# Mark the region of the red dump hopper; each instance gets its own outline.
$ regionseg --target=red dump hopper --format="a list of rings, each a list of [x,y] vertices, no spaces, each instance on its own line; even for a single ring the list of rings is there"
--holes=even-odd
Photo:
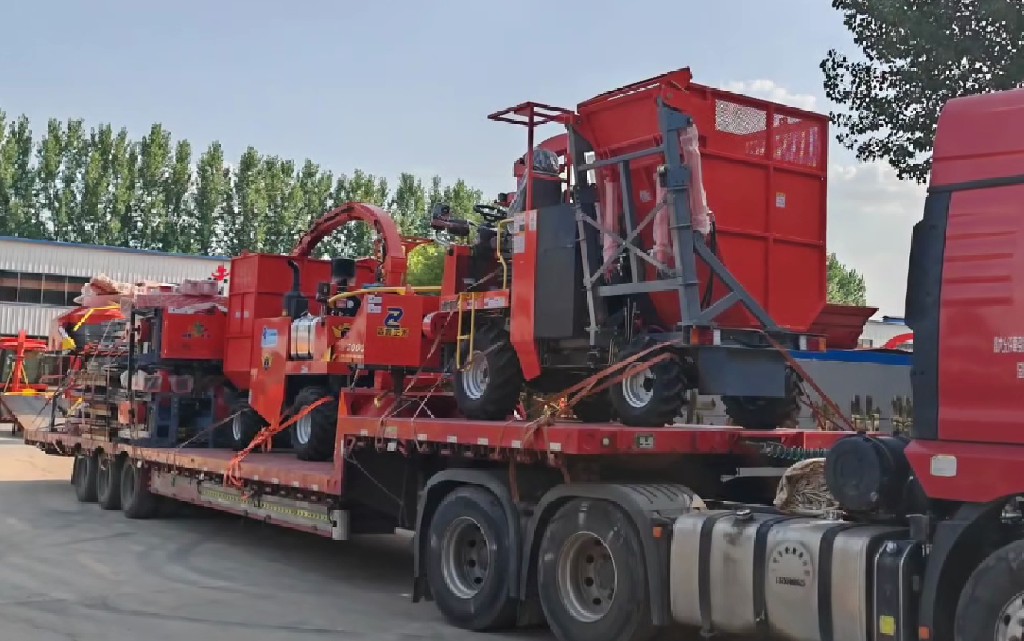
[[[828,117],[691,83],[689,70],[680,70],[595,97],[577,106],[576,130],[593,146],[598,161],[662,144],[658,119],[658,99],[690,116],[697,126],[704,192],[716,223],[719,258],[781,327],[806,333],[822,311],[826,301],[826,192]],[[655,208],[659,194],[653,175],[662,158],[656,154],[630,163],[638,221]],[[679,319],[676,293],[653,294],[661,320],[669,325]],[[754,327],[759,324],[740,306],[735,306],[718,319],[723,326]],[[617,181],[614,170],[598,170],[599,194],[607,196],[606,181]],[[655,247],[651,226],[645,229],[645,247]],[[726,295],[724,286],[712,290],[711,301]],[[702,289],[706,288],[707,270],[701,265]]]

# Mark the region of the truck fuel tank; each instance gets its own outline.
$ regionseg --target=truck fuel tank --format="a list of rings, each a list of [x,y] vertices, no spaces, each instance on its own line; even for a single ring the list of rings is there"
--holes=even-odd
[[[873,627],[871,584],[875,558],[884,542],[907,538],[907,528],[863,524],[785,515],[762,508],[721,511],[695,512],[681,516],[674,523],[670,562],[672,616],[681,624],[700,626],[704,631],[750,635],[760,634],[796,641],[864,641]]]

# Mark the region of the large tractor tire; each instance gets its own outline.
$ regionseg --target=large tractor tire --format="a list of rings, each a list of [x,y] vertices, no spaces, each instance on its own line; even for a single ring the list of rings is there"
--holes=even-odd
[[[293,406],[298,414],[324,397],[331,397],[330,401],[318,406],[294,423],[290,428],[291,444],[299,460],[316,461],[327,461],[332,459],[334,454],[339,408],[338,401],[332,397],[328,390],[317,386],[310,386],[301,390],[296,397]]]
[[[523,377],[520,364],[507,332],[496,324],[485,324],[478,328],[475,334],[471,353],[467,342],[463,344],[461,357],[462,367],[454,373],[454,395],[459,409],[468,419],[483,420],[504,420],[512,414],[518,405],[523,384]]]
[[[610,387],[611,402],[620,421],[627,426],[642,427],[661,427],[673,423],[679,417],[686,402],[686,382],[682,362],[674,355],[627,377]],[[634,342],[620,353],[619,360],[625,360],[653,346],[653,339],[647,339]],[[625,371],[641,362],[658,356],[660,352],[654,351],[627,367]]]
[[[607,423],[613,419],[615,410],[607,389],[584,397],[578,400],[572,409],[576,418],[585,423]]]
[[[727,415],[735,425],[748,429],[771,430],[795,423],[800,413],[799,394],[799,378],[794,370],[786,368],[786,395],[782,397],[723,396],[722,401]]]
[[[250,407],[246,401],[240,400],[234,404],[231,411],[234,415],[230,424],[229,437],[230,446],[233,450],[238,451],[245,449],[264,426],[266,426],[266,422]]]

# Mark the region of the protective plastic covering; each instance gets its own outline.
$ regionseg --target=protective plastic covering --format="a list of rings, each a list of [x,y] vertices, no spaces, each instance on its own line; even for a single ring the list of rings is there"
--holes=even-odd
[[[549,176],[558,176],[560,171],[560,165],[557,154],[549,150],[541,148],[535,148],[533,152],[533,164],[532,168],[534,172]],[[510,213],[517,213],[525,211],[526,207],[526,178],[527,174],[525,173],[517,180],[517,190],[508,211]]]
[[[620,186],[616,180],[606,177],[601,186],[602,192],[598,205],[599,209],[598,213],[601,226],[606,230],[619,235],[622,211],[622,200]],[[603,246],[603,262],[607,262],[618,254],[621,245],[611,234],[602,234]],[[606,271],[610,272],[614,264],[608,267]]]
[[[694,124],[679,135],[683,161],[691,173],[691,182],[689,192],[691,219],[694,230],[706,235],[711,230],[711,212],[708,206],[704,187],[699,146],[699,132]],[[654,246],[652,252],[652,257],[668,266],[672,258],[672,244],[670,228],[672,200],[673,196],[662,187],[655,175],[657,211],[653,223],[653,236]]]

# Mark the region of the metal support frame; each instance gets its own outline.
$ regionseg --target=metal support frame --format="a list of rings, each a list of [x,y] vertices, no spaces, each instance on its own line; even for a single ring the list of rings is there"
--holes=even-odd
[[[703,234],[693,228],[690,204],[691,171],[682,161],[680,134],[694,123],[691,117],[666,104],[659,97],[658,108],[662,143],[654,147],[588,163],[583,156],[592,149],[591,145],[570,126],[569,131],[569,150],[574,168],[577,190],[577,216],[590,322],[589,335],[593,346],[597,332],[597,309],[594,296],[606,297],[674,290],[679,291],[680,329],[708,325],[735,304],[742,303],[768,333],[784,333],[768,313],[750,294],[707,245]],[[579,199],[589,187],[586,172],[605,167],[616,167],[621,184],[625,239],[602,226],[596,213],[583,210],[588,203]],[[665,159],[658,176],[668,196],[640,221],[636,220],[630,166],[632,161],[659,154]],[[661,209],[670,206],[670,222],[675,268],[668,268],[635,243],[639,233],[652,222]],[[611,236],[621,245],[618,254],[604,261],[596,271],[591,268],[585,234],[586,225],[592,226],[603,236]],[[711,278],[717,278],[730,292],[708,308],[702,308],[697,263],[698,258],[709,268]],[[597,286],[602,273],[625,254],[631,268],[631,282]],[[641,260],[653,266],[666,278],[647,280],[641,278]]]

